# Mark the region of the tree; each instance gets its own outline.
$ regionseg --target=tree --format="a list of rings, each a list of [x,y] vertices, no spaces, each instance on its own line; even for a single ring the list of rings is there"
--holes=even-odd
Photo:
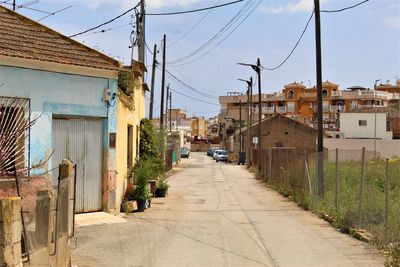
[[[159,158],[161,154],[159,148],[158,143],[158,139],[151,120],[145,118],[141,120],[140,125],[140,145],[139,149],[140,157],[143,158]]]

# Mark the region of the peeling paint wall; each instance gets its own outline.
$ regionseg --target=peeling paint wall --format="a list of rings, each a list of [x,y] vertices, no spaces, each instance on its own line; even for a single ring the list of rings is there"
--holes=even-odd
[[[143,81],[140,76],[137,83],[138,85],[134,90],[134,110],[130,109],[125,106],[122,101],[118,101],[117,108],[117,119],[118,123],[117,128],[117,153],[116,157],[117,161],[116,193],[117,198],[116,200],[117,211],[119,211],[121,203],[123,199],[127,183],[128,182],[126,178],[128,167],[128,162],[127,158],[128,150],[128,135],[127,131],[128,125],[132,126],[132,158],[134,163],[138,156],[137,154],[138,148],[136,144],[137,139],[139,143],[139,132],[135,129],[139,129],[141,119],[145,117],[145,91],[143,90],[141,85]]]
[[[116,206],[108,200],[116,199],[109,196],[110,191],[115,183],[116,169],[116,153],[115,149],[109,149],[109,134],[117,132],[116,107],[116,101],[112,100],[108,103],[103,100],[104,90],[109,89],[112,95],[116,93],[117,85],[117,79],[100,78],[36,70],[32,69],[15,67],[3,66],[0,65],[0,84],[4,84],[0,88],[0,96],[31,98],[32,118],[40,116],[37,122],[31,129],[31,141],[30,145],[31,163],[34,164],[51,154],[52,126],[52,119],[58,117],[68,117],[72,116],[87,117],[97,117],[103,119],[103,180],[106,184],[103,185],[107,190],[104,197],[108,202],[103,206],[107,211],[110,206]],[[52,162],[51,158],[47,165],[43,169],[35,171],[41,173],[58,165],[58,162]]]

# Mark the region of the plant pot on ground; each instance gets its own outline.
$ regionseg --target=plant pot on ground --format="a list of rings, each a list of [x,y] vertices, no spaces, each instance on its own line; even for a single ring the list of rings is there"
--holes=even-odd
[[[166,180],[164,179],[159,179],[157,183],[156,190],[156,197],[166,197],[168,190],[169,186]]]

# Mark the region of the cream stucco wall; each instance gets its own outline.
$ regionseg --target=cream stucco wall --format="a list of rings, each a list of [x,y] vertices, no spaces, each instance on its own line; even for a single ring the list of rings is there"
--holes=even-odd
[[[117,140],[116,149],[117,153],[116,158],[117,171],[116,186],[116,212],[120,211],[121,203],[123,199],[127,183],[128,182],[126,178],[128,167],[127,155],[128,153],[127,143],[128,137],[128,125],[131,125],[133,130],[132,135],[132,159],[133,164],[138,157],[137,153],[138,149],[137,144],[139,144],[139,132],[140,120],[145,117],[145,91],[143,90],[141,84],[143,79],[139,78],[136,88],[134,89],[133,100],[134,104],[129,108],[120,100],[117,101]]]

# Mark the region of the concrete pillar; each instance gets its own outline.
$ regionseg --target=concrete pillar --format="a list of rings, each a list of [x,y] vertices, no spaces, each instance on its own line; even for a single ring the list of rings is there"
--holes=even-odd
[[[22,262],[21,251],[21,241],[22,225],[20,212],[21,208],[21,199],[18,197],[14,197],[12,198],[0,199],[0,266],[5,266],[16,267],[23,266]]]

